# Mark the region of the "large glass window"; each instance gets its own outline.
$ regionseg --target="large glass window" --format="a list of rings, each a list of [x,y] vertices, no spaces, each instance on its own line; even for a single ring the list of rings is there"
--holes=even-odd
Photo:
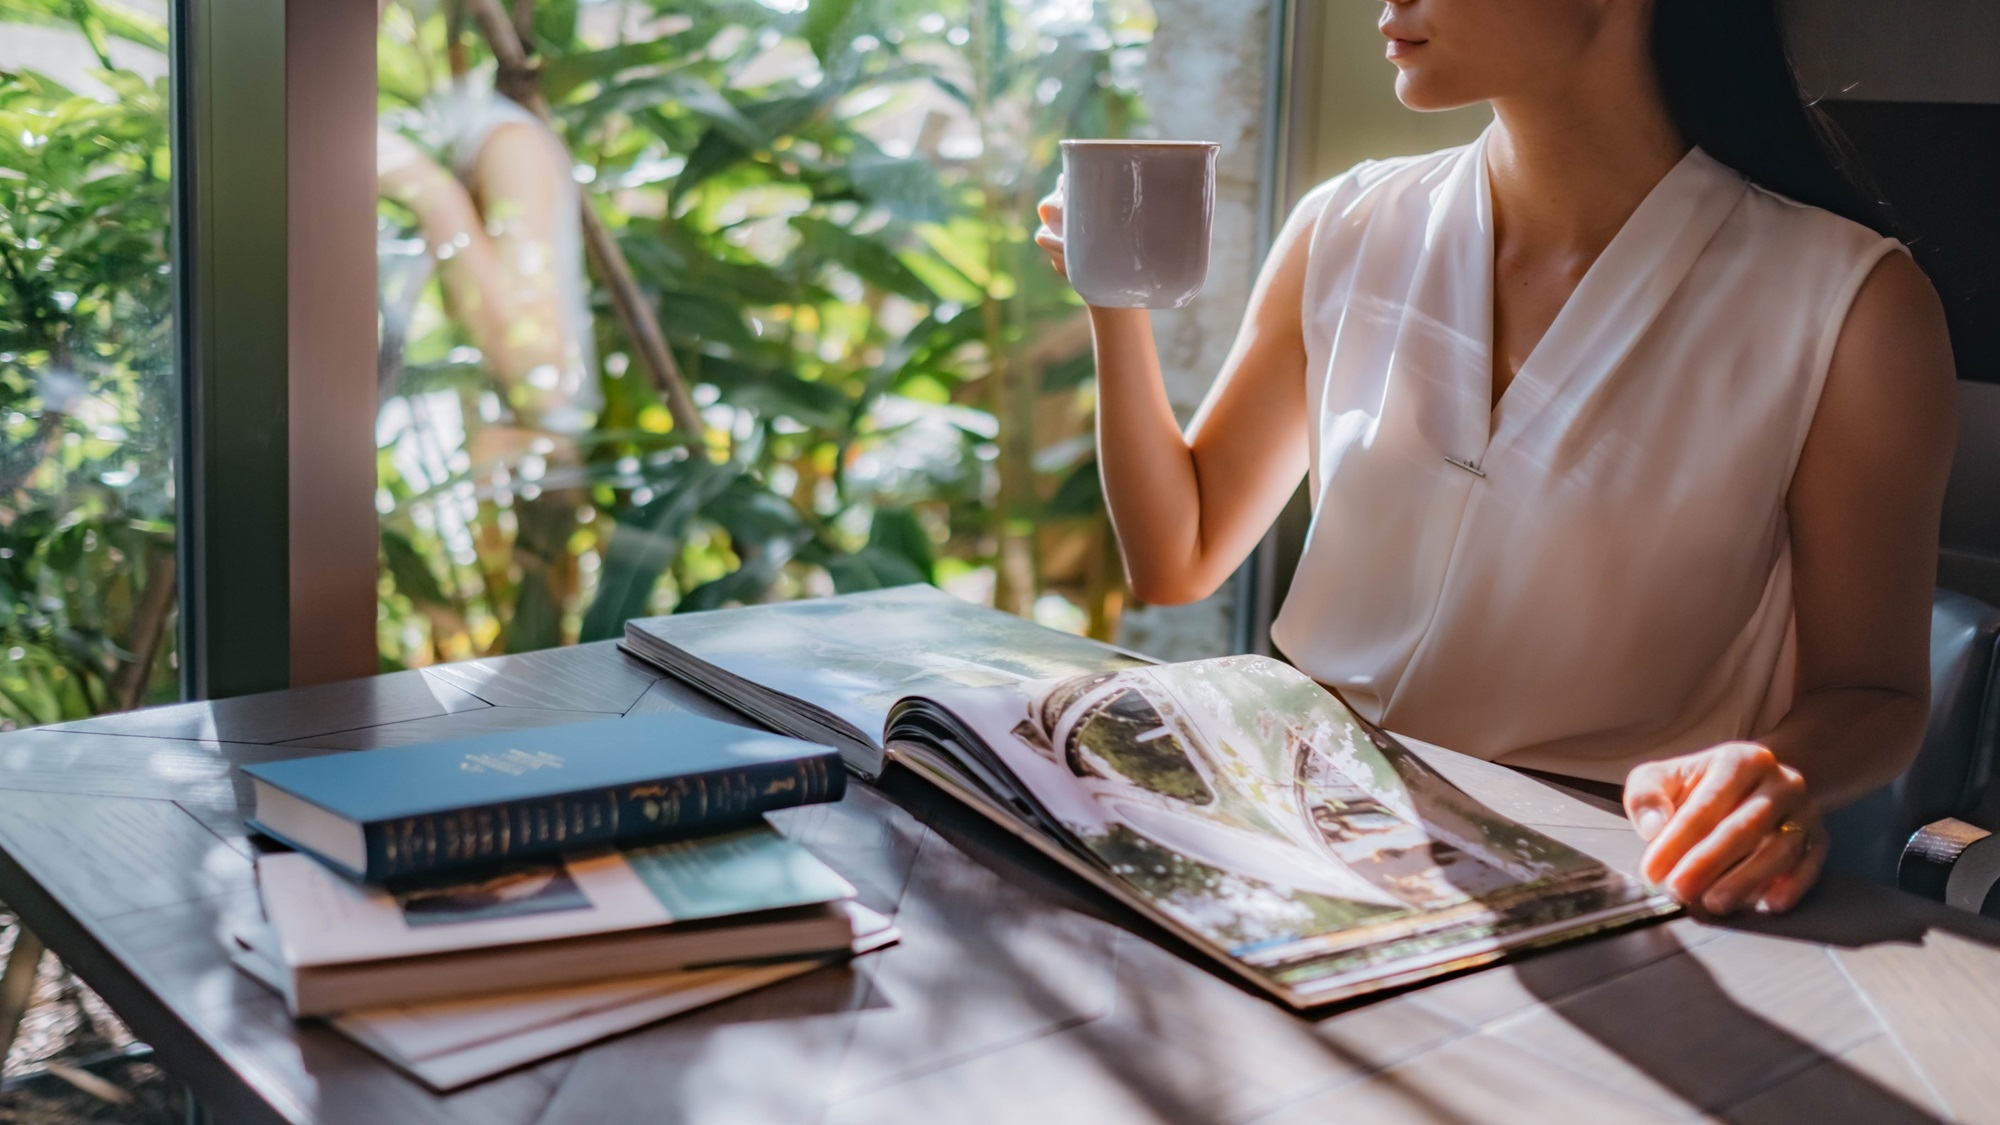
[[[1110,637],[1122,604],[1122,576],[1105,522],[1091,453],[1092,373],[1082,309],[1032,244],[1034,202],[1053,184],[1060,137],[1126,135],[1145,126],[1139,76],[1154,24],[1147,0],[390,0],[381,22],[379,467],[382,552],[380,639],[386,663],[412,665],[615,636],[625,617],[927,580],[1062,627]]]
[[[158,0],[12,0],[0,6],[0,731],[175,698],[175,509],[173,458],[179,411],[173,366],[166,12]]]

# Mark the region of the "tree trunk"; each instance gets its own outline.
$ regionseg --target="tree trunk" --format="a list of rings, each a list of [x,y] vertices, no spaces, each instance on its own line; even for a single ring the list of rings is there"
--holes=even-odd
[[[144,586],[137,601],[130,633],[124,647],[134,658],[119,668],[113,684],[112,701],[116,711],[132,710],[143,703],[166,631],[165,625],[175,603],[177,563],[172,545],[168,544],[164,550],[154,546],[147,554]]]

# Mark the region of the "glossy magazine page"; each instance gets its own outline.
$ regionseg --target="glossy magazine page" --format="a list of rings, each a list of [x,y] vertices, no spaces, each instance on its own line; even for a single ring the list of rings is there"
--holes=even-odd
[[[922,746],[933,777],[1033,832],[1054,836],[1124,898],[1233,962],[1239,971],[1298,1005],[1322,1003],[1490,960],[1510,951],[1674,911],[1673,902],[1578,851],[1492,813],[1347,709],[1337,697],[1287,665],[1254,656],[1144,667],[937,694],[899,707],[888,733],[890,743]]]
[[[790,733],[801,734],[796,718],[771,712],[802,711],[819,726],[850,735],[843,747],[850,766],[867,778],[879,774],[881,735],[892,707],[899,699],[969,687],[1022,684],[1028,681],[1146,665],[1145,659],[1088,639],[1058,632],[920,584],[828,598],[630,621],[625,644],[636,655]]]

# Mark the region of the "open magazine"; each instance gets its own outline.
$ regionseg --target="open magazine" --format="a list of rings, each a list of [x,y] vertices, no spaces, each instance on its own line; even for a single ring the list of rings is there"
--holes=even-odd
[[[1165,665],[965,603],[925,586],[628,623],[627,649],[780,731],[837,743],[856,772],[870,777],[899,762],[1182,937],[1255,986],[1295,1008],[1332,1003],[1675,911],[1672,900],[1571,848],[1489,811],[1299,671],[1264,657],[1237,657]]]

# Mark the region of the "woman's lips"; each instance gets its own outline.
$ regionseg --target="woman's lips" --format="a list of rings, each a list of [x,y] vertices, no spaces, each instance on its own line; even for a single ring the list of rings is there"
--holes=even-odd
[[[1396,59],[1409,57],[1427,44],[1428,40],[1411,40],[1392,37],[1387,44],[1386,55],[1389,59]]]

